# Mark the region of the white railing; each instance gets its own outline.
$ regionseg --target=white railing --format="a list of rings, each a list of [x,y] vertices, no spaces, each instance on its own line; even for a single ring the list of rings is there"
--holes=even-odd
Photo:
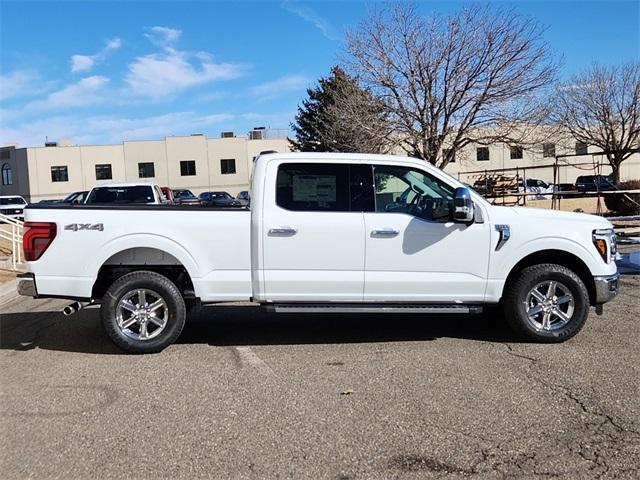
[[[5,225],[0,225],[0,238],[11,243],[11,268],[17,271],[18,265],[22,263],[22,240],[24,229],[24,222],[8,216],[0,214],[0,221]]]

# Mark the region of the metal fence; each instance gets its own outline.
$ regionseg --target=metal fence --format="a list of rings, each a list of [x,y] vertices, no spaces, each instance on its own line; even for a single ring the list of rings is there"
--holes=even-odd
[[[0,221],[9,228],[0,228],[0,238],[10,243],[11,247],[11,251],[10,268],[13,270],[17,270],[19,265],[23,262],[22,253],[22,241],[24,230],[24,222],[14,218],[1,214],[0,215]]]

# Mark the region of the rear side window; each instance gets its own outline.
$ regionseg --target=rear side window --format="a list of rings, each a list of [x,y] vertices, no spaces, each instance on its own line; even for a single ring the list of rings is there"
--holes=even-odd
[[[323,211],[328,212],[373,211],[373,185],[371,167],[362,165],[339,163],[329,164],[287,163],[279,166],[276,190],[276,204],[285,209],[295,211]]]

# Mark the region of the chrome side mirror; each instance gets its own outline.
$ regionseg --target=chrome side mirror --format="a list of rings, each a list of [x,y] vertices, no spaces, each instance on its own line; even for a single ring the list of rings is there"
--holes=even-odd
[[[471,223],[474,219],[474,206],[469,189],[464,187],[459,187],[455,189],[453,220],[457,222],[462,223]]]

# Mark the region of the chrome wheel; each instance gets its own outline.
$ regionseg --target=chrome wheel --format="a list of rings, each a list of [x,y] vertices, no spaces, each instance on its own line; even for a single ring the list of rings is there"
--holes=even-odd
[[[568,288],[562,283],[552,280],[547,280],[536,285],[527,295],[525,302],[525,307],[528,321],[535,329],[545,331],[552,331],[560,329],[566,325],[571,319],[573,315],[575,307],[574,297]]]
[[[165,328],[168,322],[169,313],[167,304],[163,298],[157,293],[148,289],[138,289],[130,291],[123,296],[117,305],[116,314],[117,325],[121,332],[128,337],[136,340],[145,341],[150,340],[158,336]]]

